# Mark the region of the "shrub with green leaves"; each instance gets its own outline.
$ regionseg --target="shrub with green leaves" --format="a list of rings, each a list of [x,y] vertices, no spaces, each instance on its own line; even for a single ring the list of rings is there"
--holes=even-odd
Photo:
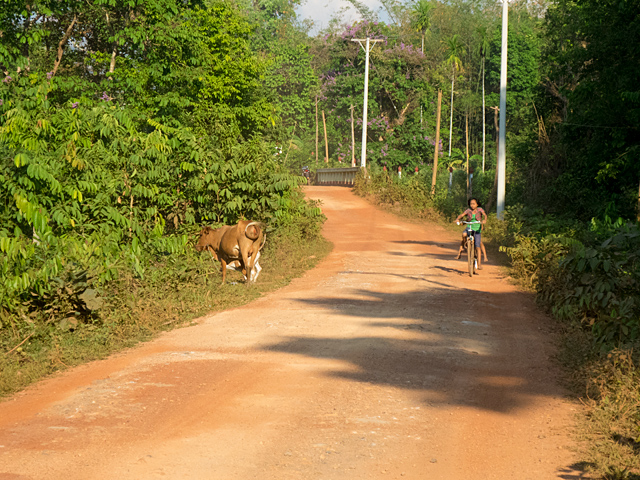
[[[42,309],[46,299],[53,301],[61,281],[67,285],[69,276],[84,277],[84,291],[69,286],[78,296],[118,278],[125,270],[142,279],[154,256],[183,255],[190,247],[190,237],[202,223],[232,223],[241,218],[258,219],[278,228],[303,223],[302,235],[317,235],[322,217],[317,205],[308,205],[296,191],[303,178],[286,172],[273,161],[266,143],[257,136],[246,142],[216,146],[209,137],[197,136],[187,127],[165,125],[152,120],[140,126],[127,110],[106,101],[90,109],[74,104],[55,106],[48,99],[50,83],[32,84],[26,76],[9,86],[16,95],[3,105],[4,113],[0,121],[0,196],[5,206],[1,213],[0,244],[0,309],[14,315],[23,310]],[[92,309],[75,309],[75,313],[90,314]]]
[[[613,233],[602,241],[596,240],[590,243],[574,242],[569,252],[559,263],[557,269],[540,279],[539,288],[543,300],[552,306],[552,310],[559,318],[568,320],[577,319],[590,327],[596,340],[603,345],[618,345],[640,339],[640,227],[632,224],[622,224]]]
[[[543,224],[536,227],[537,234],[514,233],[514,246],[506,249],[510,256],[516,276],[538,291],[539,298],[558,318],[570,322],[577,322],[591,330],[594,340],[606,349],[640,340],[640,229],[638,225],[625,223],[620,218],[616,223],[606,219],[600,222],[593,219],[590,230],[572,231],[567,228],[564,234],[544,233]]]

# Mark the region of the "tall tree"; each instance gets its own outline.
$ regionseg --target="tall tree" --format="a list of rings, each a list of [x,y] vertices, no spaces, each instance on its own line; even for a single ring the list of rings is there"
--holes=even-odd
[[[481,58],[482,93],[482,171],[484,172],[485,168],[486,150],[486,133],[485,90],[485,64],[490,44],[490,39],[487,27],[485,26],[481,26],[476,29],[476,34],[478,38],[478,42],[476,45],[477,52]]]
[[[451,155],[452,134],[453,128],[453,124],[454,96],[455,80],[457,72],[462,70],[463,67],[461,57],[465,56],[465,48],[458,34],[454,34],[451,38],[447,40],[448,55],[446,63],[451,69],[451,94],[450,117],[449,148],[449,158]]]
[[[415,29],[417,31],[421,33],[421,50],[424,55],[424,42],[425,36],[429,29],[431,24],[431,15],[435,5],[428,0],[419,0],[412,6],[412,25]]]
[[[565,196],[564,201],[556,201],[595,215],[604,213],[634,218],[638,191],[638,164],[640,157],[640,2],[629,0],[585,0],[578,2],[560,0],[550,8],[546,16],[549,41],[544,61],[548,69],[545,87],[555,108],[550,114],[552,139],[556,152],[562,152],[558,172],[549,187]]]

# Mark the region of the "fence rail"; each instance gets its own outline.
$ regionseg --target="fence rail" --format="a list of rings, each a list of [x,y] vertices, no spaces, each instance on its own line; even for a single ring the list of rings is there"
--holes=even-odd
[[[349,168],[342,168],[320,169],[316,171],[316,179],[315,183],[318,185],[338,185],[353,186],[354,184],[357,173],[360,169],[360,167],[351,167]]]

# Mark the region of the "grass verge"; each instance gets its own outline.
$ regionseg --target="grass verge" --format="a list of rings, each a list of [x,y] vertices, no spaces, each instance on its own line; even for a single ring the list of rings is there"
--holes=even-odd
[[[266,293],[282,287],[314,266],[331,251],[332,245],[320,236],[313,240],[303,239],[294,234],[276,233],[270,235],[260,260],[263,270],[256,284],[247,287],[238,272],[228,272],[226,285],[221,285],[220,262],[213,263],[206,253],[198,254],[194,252],[186,257],[166,257],[158,259],[153,267],[148,268],[144,279],[124,277],[111,284],[109,292],[100,292],[106,302],[99,314],[88,321],[66,321],[57,316],[47,321],[34,321],[26,317],[19,323],[30,327],[18,329],[9,317],[2,320],[6,327],[0,330],[0,344],[5,353],[0,355],[0,396],[7,396],[52,373],[105,356],[154,337],[159,332],[190,324],[192,320],[205,314],[245,304]]]

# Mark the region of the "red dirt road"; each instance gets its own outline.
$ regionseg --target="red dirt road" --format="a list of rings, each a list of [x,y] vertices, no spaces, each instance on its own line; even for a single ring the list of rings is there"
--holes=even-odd
[[[558,385],[548,320],[536,310],[532,297],[510,285],[499,268],[489,265],[474,279],[464,273],[466,262],[453,260],[458,238],[438,226],[409,224],[376,209],[344,188],[308,187],[308,197],[322,199],[328,220],[323,232],[336,245],[332,254],[316,268],[284,288],[243,307],[203,318],[198,325],[166,333],[154,341],[118,355],[74,369],[44,381],[0,405],[0,479],[278,479],[530,479],[581,478],[571,467],[575,460],[569,435],[575,409]]]

